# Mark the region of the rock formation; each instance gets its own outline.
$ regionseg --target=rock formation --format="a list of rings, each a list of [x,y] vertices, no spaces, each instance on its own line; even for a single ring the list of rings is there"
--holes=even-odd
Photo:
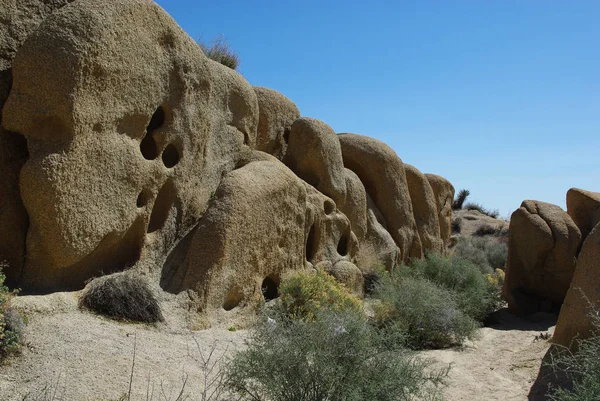
[[[584,241],[593,228],[600,222],[600,193],[587,191],[575,188],[571,188],[567,193],[566,198],[567,208],[567,212],[580,230],[582,237],[582,241]]]
[[[553,337],[553,342],[566,346],[575,345],[571,342],[576,338],[581,339],[589,337],[593,328],[593,322],[591,314],[595,314],[597,318],[600,307],[600,223],[598,223],[589,234],[584,242],[577,260],[577,266],[569,289],[561,309]]]
[[[277,296],[277,287],[282,277],[297,269],[325,269],[357,295],[364,294],[363,276],[381,268],[391,269],[429,251],[443,252],[449,241],[453,187],[441,177],[422,174],[413,166],[405,166],[393,150],[380,141],[355,134],[336,134],[330,126],[318,120],[302,117],[293,102],[274,90],[251,86],[240,74],[207,58],[196,43],[157,5],[148,0],[95,1],[11,1],[0,13],[10,23],[8,31],[0,31],[0,97],[2,112],[0,139],[0,218],[0,259],[8,261],[7,276],[26,291],[47,292],[82,288],[90,277],[136,268],[166,292],[194,294],[198,311],[227,310]]]
[[[504,298],[512,311],[521,314],[534,313],[540,311],[558,310],[564,299],[575,270],[576,255],[581,241],[581,233],[569,215],[558,206],[538,201],[523,201],[520,208],[512,214],[509,229],[509,249],[503,293]]]

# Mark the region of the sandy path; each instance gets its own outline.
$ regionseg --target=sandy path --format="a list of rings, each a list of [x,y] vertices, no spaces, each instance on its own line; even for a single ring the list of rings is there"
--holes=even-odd
[[[167,325],[155,326],[119,323],[78,310],[73,295],[59,294],[25,302],[30,318],[26,339],[29,345],[19,357],[10,359],[0,369],[0,400],[22,400],[27,393],[31,394],[30,399],[37,400],[45,387],[56,393],[55,400],[116,400],[128,391],[135,341],[136,347],[136,358],[132,388],[133,400],[145,400],[148,393],[154,393],[153,400],[175,400],[187,377],[184,393],[192,399],[200,399],[201,385],[203,375],[196,340],[205,354],[217,343],[217,355],[227,348],[228,352],[242,347],[246,331],[231,332],[224,328],[216,328],[195,332]],[[552,323],[530,323],[503,313],[498,313],[499,324],[481,329],[480,338],[461,349],[424,351],[422,355],[434,359],[439,366],[452,363],[446,396],[449,401],[462,400],[525,400],[539,369],[541,361],[548,348],[547,341],[534,341],[536,335],[547,330]]]

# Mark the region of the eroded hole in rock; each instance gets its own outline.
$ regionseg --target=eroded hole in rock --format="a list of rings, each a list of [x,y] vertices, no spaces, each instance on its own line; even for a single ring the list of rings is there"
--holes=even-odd
[[[306,243],[306,259],[307,261],[311,261],[314,257],[316,253],[317,248],[316,244],[315,231],[315,225],[313,224],[309,232]]]
[[[136,206],[139,208],[145,207],[148,203],[150,197],[150,193],[146,190],[142,190],[139,194],[136,201]]]
[[[175,166],[179,163],[180,159],[180,155],[178,150],[174,144],[169,144],[164,150],[162,154],[162,159],[163,163],[167,168],[171,168]]]
[[[163,228],[168,217],[175,198],[175,190],[173,182],[169,180],[163,186],[160,190],[154,203],[148,226],[147,232],[152,233]]]
[[[153,135],[155,131],[163,125],[165,121],[165,111],[161,105],[155,112],[152,117],[146,129],[146,135],[142,140],[140,144],[140,150],[144,158],[148,160],[153,160],[157,158],[159,154],[158,147],[156,140]]]
[[[289,138],[291,130],[288,128],[287,127],[284,131],[283,135],[283,139],[286,144],[288,144],[289,140]]]
[[[230,289],[225,298],[223,304],[223,308],[225,311],[229,311],[240,305],[240,304],[243,299],[243,293],[240,288],[236,287]]]
[[[279,295],[277,282],[271,277],[266,277],[263,281],[261,285],[261,290],[264,297],[265,301],[270,301],[277,298]]]
[[[324,211],[326,215],[328,215],[334,212],[335,208],[335,204],[331,201],[330,200],[326,200],[324,203]]]
[[[338,254],[341,256],[346,256],[348,253],[348,247],[349,237],[348,233],[343,233],[338,243],[337,250]]]

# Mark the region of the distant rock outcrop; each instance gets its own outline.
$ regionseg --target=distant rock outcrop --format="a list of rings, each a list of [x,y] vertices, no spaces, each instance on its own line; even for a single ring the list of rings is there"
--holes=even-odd
[[[509,229],[509,249],[503,293],[504,298],[512,311],[521,314],[534,313],[540,311],[548,312],[559,308],[563,302],[575,270],[576,257],[581,241],[581,233],[569,215],[558,206],[538,201],[527,200],[512,214]]]
[[[150,0],[38,1],[10,1],[0,12],[0,18],[9,22],[0,33],[0,105],[2,109],[0,140],[0,260],[10,263],[6,273],[12,284],[33,292],[81,289],[91,277],[135,268],[153,283],[153,288],[176,294],[186,291],[199,311],[228,310],[275,297],[281,278],[297,269],[324,269],[359,296],[364,293],[364,277],[381,268],[392,269],[429,251],[444,252],[450,237],[452,185],[440,176],[424,175],[412,166],[405,166],[395,152],[379,140],[353,134],[337,134],[325,122],[301,116],[293,102],[274,90],[252,86],[238,73],[207,58],[197,44],[157,5]]]

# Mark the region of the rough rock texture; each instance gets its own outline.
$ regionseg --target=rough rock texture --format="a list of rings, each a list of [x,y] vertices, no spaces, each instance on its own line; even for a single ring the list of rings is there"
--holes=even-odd
[[[567,212],[579,229],[584,240],[595,226],[600,222],[600,193],[587,191],[575,188],[571,188],[567,193],[566,198],[567,208]]]
[[[357,243],[351,232],[348,219],[336,210],[333,201],[302,181],[276,159],[270,157],[252,161],[225,176],[215,195],[210,207],[193,233],[186,259],[179,265],[172,265],[163,271],[162,287],[174,293],[186,289],[194,289],[199,295],[199,308],[205,310],[222,308],[227,311],[239,306],[257,303],[264,294],[267,299],[277,296],[277,288],[282,277],[289,272],[318,265],[327,267],[355,286],[362,286],[362,282],[354,284],[359,278],[351,274],[359,270],[351,263],[357,248]]]
[[[30,156],[20,175],[21,196],[31,219],[27,239],[27,256],[21,285],[40,290],[81,287],[86,279],[99,273],[115,271],[137,262],[158,267],[164,256],[197,222],[222,176],[233,169],[239,152],[255,143],[258,119],[258,106],[254,90],[239,74],[207,59],[194,41],[155,3],[142,0],[121,0],[116,8],[111,0],[73,2],[54,13],[31,35],[19,50],[13,65],[13,87],[4,109],[3,122],[5,128],[21,133],[27,138]]]
[[[512,214],[509,229],[509,249],[503,293],[504,298],[513,312],[523,314],[541,311],[546,312],[558,309],[563,302],[575,270],[576,256],[581,240],[580,231],[567,213],[558,206],[538,201],[527,200]]]
[[[253,86],[257,98],[259,107],[259,118],[256,149],[270,154],[282,161],[287,149],[287,145],[292,124],[296,119],[300,117],[300,112],[294,103],[288,98],[276,91],[266,88]]]
[[[553,342],[566,346],[570,346],[573,339],[577,337],[581,339],[589,337],[593,328],[590,313],[596,314],[600,307],[600,222],[589,234],[582,247],[577,262],[577,266],[570,286],[560,312],[553,338]]]
[[[413,166],[404,163],[407,182],[412,204],[412,208],[420,239],[424,250],[440,253],[444,253],[445,247],[440,235],[440,224],[438,216],[436,197],[426,176]]]
[[[382,142],[372,138],[354,134],[338,134],[342,150],[344,166],[355,172],[363,183],[367,192],[371,197],[385,219],[389,231],[401,252],[401,260],[407,261],[411,258],[418,258],[423,256],[423,248],[418,234],[414,216],[403,163],[393,150]]]
[[[16,133],[9,132],[0,127],[0,195],[0,262],[8,263],[3,269],[7,276],[9,284],[14,285],[17,280],[24,262],[25,252],[25,242],[28,224],[28,217],[20,197],[18,179],[19,173],[27,158],[27,145],[25,139]],[[12,62],[18,49],[33,30],[52,12],[73,0],[56,0],[52,1],[30,0],[4,0],[0,9],[0,67],[0,124],[2,120],[1,113],[12,86]]]
[[[446,250],[450,243],[450,239],[452,235],[452,204],[454,197],[455,189],[449,181],[440,176],[432,174],[425,174],[425,175],[431,186],[436,200],[440,230],[440,235]]]

